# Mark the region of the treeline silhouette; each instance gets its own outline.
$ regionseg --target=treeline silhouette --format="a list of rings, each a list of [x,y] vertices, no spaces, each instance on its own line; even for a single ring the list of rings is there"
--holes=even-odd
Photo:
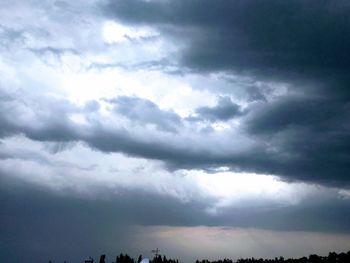
[[[271,259],[264,259],[260,258],[258,259],[252,258],[242,259],[244,258],[239,259],[236,261],[234,261],[230,259],[216,260],[217,261],[201,260],[202,261],[197,260],[196,263],[350,263],[350,251],[346,252],[348,253],[340,253],[338,254],[334,252],[330,252],[327,256],[319,256],[315,254],[313,254],[308,257],[304,257],[296,259],[293,258],[285,259],[282,257]]]
[[[260,259],[252,258],[241,258],[235,261],[228,259],[210,261],[209,259],[198,260],[194,263],[350,263],[350,250],[346,253],[341,253],[331,252],[326,256],[321,256],[314,254],[307,257],[295,258],[291,258],[285,259],[282,257],[277,257],[273,259],[268,259],[258,258]],[[137,260],[131,257],[127,254],[119,254],[112,263],[140,263],[143,258],[141,254]],[[157,255],[151,260],[149,260],[149,263],[179,263],[178,259],[169,259],[164,255]],[[100,258],[99,263],[106,263],[106,257],[103,253]],[[95,261],[90,257],[84,261],[87,263],[98,263]],[[49,263],[53,263],[50,260]]]
[[[143,258],[142,255],[139,256],[137,260],[136,260],[128,255],[129,254],[121,254],[117,256],[114,262],[111,263],[139,263],[141,262]],[[148,261],[151,263],[178,263],[180,262],[176,259],[177,260],[171,259],[167,259],[167,257],[165,255],[161,256],[162,255],[157,255],[151,260]],[[106,263],[105,258],[107,257],[104,255],[105,254],[101,255],[99,263]],[[92,263],[94,262],[92,258],[90,257],[89,259],[85,260],[85,263]]]

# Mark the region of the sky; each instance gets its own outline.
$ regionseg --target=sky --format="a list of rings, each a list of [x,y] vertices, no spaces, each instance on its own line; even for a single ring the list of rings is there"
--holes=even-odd
[[[343,0],[325,1],[283,0],[78,0],[74,1],[32,0],[0,1],[0,262],[81,262],[88,256],[98,259],[100,254],[107,254],[107,262],[112,262],[117,254],[124,253],[152,257],[151,250],[159,247],[161,254],[189,263],[197,259],[209,259],[251,257],[300,257],[315,253],[325,255],[332,251],[350,251],[350,71],[350,2]]]

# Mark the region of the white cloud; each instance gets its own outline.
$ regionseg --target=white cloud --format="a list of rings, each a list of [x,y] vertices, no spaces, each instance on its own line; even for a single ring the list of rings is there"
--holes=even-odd
[[[104,40],[109,44],[115,43],[126,42],[132,40],[137,40],[145,38],[158,37],[159,33],[155,31],[155,30],[151,28],[141,27],[138,28],[125,26],[125,25],[115,23],[114,21],[106,21],[103,26],[102,33]]]
[[[116,153],[107,154],[93,150],[80,143],[73,143],[62,145],[58,143],[45,143],[37,142],[21,137],[12,137],[2,141],[2,148],[1,155],[10,157],[0,159],[1,171],[22,180],[33,183],[65,195],[77,195],[83,198],[100,198],[106,195],[118,194],[119,189],[140,190],[150,193],[157,193],[164,196],[171,196],[183,202],[191,202],[205,198],[217,200],[213,203],[208,203],[207,212],[216,213],[218,209],[224,211],[233,207],[245,207],[251,204],[263,207],[272,205],[293,206],[308,198],[320,195],[331,195],[332,191],[312,185],[301,183],[289,183],[280,181],[274,176],[232,172],[221,169],[214,173],[208,173],[198,170],[180,170],[173,173],[165,170],[161,162],[138,158],[129,157]],[[56,149],[60,150],[52,155]],[[15,166],[16,172],[12,173]]]

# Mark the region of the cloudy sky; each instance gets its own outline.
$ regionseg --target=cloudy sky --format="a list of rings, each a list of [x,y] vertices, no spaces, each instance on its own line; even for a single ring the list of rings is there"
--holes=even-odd
[[[96,258],[105,252],[110,263],[119,252],[151,257],[150,250],[159,247],[162,253],[188,263],[198,258],[283,257],[299,257],[313,253],[326,254],[330,251],[348,251],[350,242],[350,36],[350,1],[258,0],[254,1],[232,0],[78,0],[74,1],[28,0],[0,1],[0,260],[6,262],[77,262],[90,255]]]

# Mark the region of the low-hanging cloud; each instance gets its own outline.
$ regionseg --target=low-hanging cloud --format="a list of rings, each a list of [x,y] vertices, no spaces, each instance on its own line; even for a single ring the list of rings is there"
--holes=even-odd
[[[284,2],[274,0],[264,1],[165,1],[121,1],[110,1],[106,3],[105,13],[120,22],[136,25],[141,24],[155,27],[159,31],[182,44],[183,48],[179,50],[179,64],[198,73],[222,72],[244,76],[263,82],[265,81],[288,84],[287,93],[272,99],[265,96],[259,103],[248,106],[249,116],[241,121],[246,132],[267,146],[250,152],[249,158],[238,160],[234,157],[230,158],[232,166],[245,170],[277,174],[292,179],[323,182],[334,182],[339,180],[347,184],[349,169],[349,149],[347,145],[349,130],[347,123],[349,119],[349,97],[348,86],[350,82],[348,76],[349,63],[350,21],[346,14],[350,7],[346,1],[321,2],[317,1],[304,2],[299,0]],[[197,110],[213,120],[214,109],[206,107]],[[226,107],[223,100],[218,107]],[[231,93],[235,93],[233,84]],[[246,91],[251,94],[251,89]]]
[[[268,174],[274,174],[292,180],[302,180],[324,184],[348,186],[347,172],[349,168],[346,154],[348,146],[344,142],[347,135],[336,131],[343,129],[342,117],[333,114],[337,107],[325,104],[323,113],[317,100],[305,103],[304,99],[289,99],[284,102],[280,101],[267,105],[258,105],[241,121],[246,127],[247,133],[218,132],[204,133],[200,132],[189,134],[186,129],[181,127],[184,121],[179,116],[172,112],[160,110],[155,104],[141,99],[124,97],[110,101],[114,106],[113,110],[117,111],[121,114],[138,122],[140,126],[135,126],[131,128],[122,124],[110,124],[103,122],[97,117],[87,117],[88,121],[84,124],[74,122],[69,116],[75,113],[88,114],[100,114],[85,107],[78,107],[64,101],[54,99],[41,105],[37,105],[37,109],[29,106],[31,114],[24,115],[20,122],[14,117],[28,107],[29,102],[23,103],[14,99],[14,95],[7,95],[8,99],[2,105],[1,115],[2,129],[1,136],[9,136],[17,134],[23,134],[32,140],[70,143],[76,141],[81,141],[92,147],[104,152],[120,152],[128,155],[163,161],[171,170],[184,169],[209,169],[222,166],[226,166],[236,171],[244,171]],[[143,127],[150,123],[154,124],[162,130],[148,130],[146,138]],[[331,119],[333,123],[333,130],[326,127]],[[178,135],[173,136],[175,127],[181,131]],[[121,102],[127,100],[138,104],[131,103],[126,106]],[[195,128],[195,123],[190,122],[190,129]],[[12,110],[9,114],[5,109],[11,106]],[[252,136],[261,139],[253,141]],[[332,150],[332,157],[327,153]],[[303,142],[307,139],[308,143]]]

